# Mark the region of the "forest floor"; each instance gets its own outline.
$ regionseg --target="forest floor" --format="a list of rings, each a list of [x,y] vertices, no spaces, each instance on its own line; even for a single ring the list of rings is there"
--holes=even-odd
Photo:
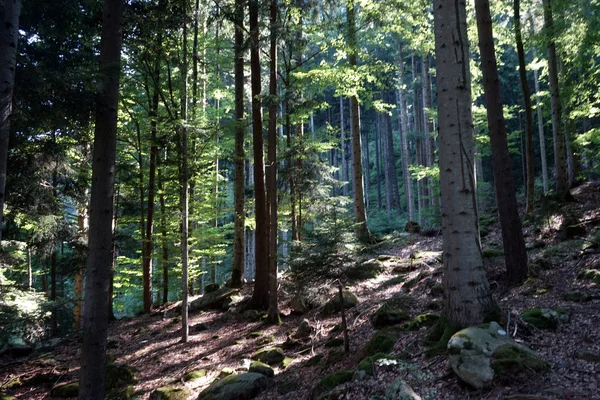
[[[540,211],[540,226],[524,224],[526,243],[535,248],[528,251],[530,263],[544,258],[538,277],[518,287],[509,287],[503,279],[504,261],[502,256],[486,258],[485,265],[494,295],[501,307],[505,325],[516,340],[530,347],[552,367],[551,372],[518,377],[483,390],[476,390],[461,382],[451,369],[445,355],[426,357],[425,329],[403,333],[390,354],[404,358],[399,364],[377,366],[373,376],[343,384],[338,399],[371,399],[383,394],[387,385],[399,376],[405,379],[423,399],[500,399],[519,394],[522,399],[600,399],[600,365],[597,361],[585,361],[575,356],[583,350],[600,353],[600,302],[598,298],[583,302],[565,301],[563,295],[570,292],[598,293],[598,285],[576,278],[585,269],[600,269],[599,225],[600,221],[600,183],[588,183],[573,190],[575,200],[552,212]],[[382,244],[373,254],[391,256],[398,261],[417,257],[418,269],[407,274],[403,282],[387,263],[384,272],[375,278],[352,285],[349,289],[359,297],[360,303],[347,311],[350,340],[350,353],[337,352],[339,360],[327,360],[330,349],[325,347],[327,340],[336,334],[331,331],[341,321],[338,314],[326,318],[317,308],[304,315],[293,315],[289,306],[290,296],[282,293],[282,325],[269,326],[262,322],[250,322],[241,314],[208,311],[190,314],[190,326],[204,325],[206,330],[192,331],[188,343],[182,344],[175,305],[170,305],[151,314],[112,322],[108,333],[112,344],[108,351],[118,362],[133,368],[138,382],[135,388],[141,399],[148,399],[153,389],[169,384],[187,388],[192,400],[214,380],[224,367],[242,371],[258,348],[285,344],[291,330],[306,318],[317,328],[309,346],[286,347],[286,356],[294,360],[285,368],[276,368],[275,386],[259,395],[258,399],[308,399],[312,388],[327,374],[343,369],[353,370],[364,357],[364,346],[376,331],[370,323],[370,317],[384,301],[401,294],[409,299],[411,316],[431,312],[432,302],[441,302],[441,296],[433,290],[441,280],[440,267],[441,237],[414,236],[404,245]],[[51,355],[36,355],[20,359],[0,357],[0,386],[14,378],[50,372],[58,373],[60,383],[78,379],[79,337],[65,338]],[[569,322],[560,324],[555,331],[539,330],[524,322],[518,315],[530,307],[562,309],[569,313]],[[22,386],[9,391],[19,399],[51,399],[48,386]],[[566,240],[559,225],[566,214],[578,217],[586,233]],[[499,223],[492,220],[482,241],[484,249],[501,246]],[[190,370],[207,369],[206,377],[190,382],[183,382],[182,377]],[[419,275],[424,278],[410,290],[404,288],[405,282]],[[318,353],[325,357],[316,366],[306,361]],[[261,337],[249,338],[250,332],[262,332]],[[252,288],[248,284],[243,293],[249,295]],[[39,361],[50,356],[55,362]]]

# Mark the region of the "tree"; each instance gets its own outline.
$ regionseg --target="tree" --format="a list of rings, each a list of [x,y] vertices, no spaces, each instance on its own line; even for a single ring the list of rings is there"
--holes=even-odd
[[[550,89],[550,96],[552,112],[552,122],[554,146],[555,172],[556,181],[555,188],[557,195],[563,198],[570,197],[567,171],[566,166],[566,156],[564,146],[564,137],[561,116],[561,107],[558,77],[556,46],[554,39],[555,34],[554,29],[551,0],[543,0],[544,16],[544,20],[548,58],[548,74]]]
[[[10,125],[10,118],[12,113],[13,93],[15,79],[16,59],[16,54],[19,32],[19,19],[21,11],[21,0],[4,0],[0,6],[0,20],[3,25],[0,31],[0,242],[2,238],[2,229],[4,209],[6,182],[8,154]]]
[[[188,221],[189,213],[188,172],[188,149],[187,116],[188,101],[187,90],[188,54],[187,56],[187,0],[182,0],[183,24],[183,37],[181,75],[182,73],[181,101],[181,119],[183,122],[179,128],[180,134],[180,149],[181,165],[180,169],[181,181],[181,187],[180,204],[182,216],[181,221],[181,237],[182,289],[182,304],[181,308],[182,318],[182,342],[187,344],[189,331],[188,322],[188,252]]]
[[[119,93],[120,61],[122,38],[122,0],[104,0],[100,50],[100,80],[95,129],[92,168],[92,186],[91,190],[88,259],[86,267],[86,277],[83,322],[83,339],[81,353],[81,363],[79,393],[79,400],[103,400],[105,392],[105,360],[108,323],[109,279],[111,265],[113,206],[115,171],[117,115]]]
[[[492,155],[492,162],[498,207],[508,280],[515,283],[523,281],[528,275],[527,257],[518,209],[514,184],[511,170],[503,108],[500,92],[500,87],[495,52],[492,24],[489,5],[489,0],[476,0],[475,4],[481,61],[481,68],[483,75],[483,83],[487,108],[488,126],[490,135]]]
[[[469,44],[467,34],[465,2],[456,0],[434,0],[434,13],[435,52],[438,66],[437,74],[439,133],[439,158],[440,168],[444,274],[443,281],[444,289],[443,314],[450,324],[457,327],[464,327],[481,323],[487,313],[495,308],[483,266],[476,203],[473,150],[474,144],[472,116],[471,83],[469,68]]]

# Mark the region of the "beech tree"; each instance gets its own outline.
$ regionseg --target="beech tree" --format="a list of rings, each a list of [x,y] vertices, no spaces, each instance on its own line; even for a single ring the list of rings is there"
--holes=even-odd
[[[100,51],[99,88],[94,139],[92,170],[88,254],[85,276],[85,294],[84,303],[79,394],[79,400],[103,400],[105,393],[105,363],[108,322],[108,309],[112,246],[113,200],[114,192],[117,122],[122,34],[122,0],[104,0]]]

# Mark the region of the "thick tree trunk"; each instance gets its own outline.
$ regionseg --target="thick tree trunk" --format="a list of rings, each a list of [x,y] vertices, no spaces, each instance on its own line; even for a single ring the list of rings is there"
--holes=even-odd
[[[488,127],[490,134],[492,154],[492,162],[500,222],[501,226],[506,266],[509,281],[516,283],[521,282],[527,277],[528,270],[527,263],[527,257],[519,214],[510,162],[506,132],[495,53],[494,42],[489,4],[489,0],[475,0],[481,62],[481,68],[483,75],[483,84],[485,93],[488,119]]]
[[[525,132],[527,179],[526,186],[526,213],[532,212],[534,208],[534,172],[533,149],[533,122],[532,109],[529,86],[527,80],[525,56],[522,38],[520,11],[520,0],[514,0],[514,14],[515,34],[519,64],[519,71],[525,106]]]
[[[443,257],[444,284],[443,314],[450,324],[456,327],[466,327],[481,323],[487,313],[495,308],[494,303],[483,266],[476,203],[476,192],[473,163],[474,138],[473,133],[471,89],[469,66],[469,49],[467,33],[465,2],[461,0],[434,0],[434,22],[436,57],[438,67],[437,72],[439,131],[439,153],[442,207]]]
[[[0,6],[0,22],[2,22],[2,29],[0,29],[0,242],[2,238],[2,229],[5,195],[9,141],[10,125],[10,119],[12,112],[13,93],[15,76],[16,62],[16,54],[19,32],[19,20],[22,4],[21,0],[4,0]]]
[[[243,32],[244,14],[244,5],[243,0],[236,0],[235,11],[235,45],[234,49],[235,55],[234,73],[235,77],[235,154],[234,156],[235,170],[234,203],[234,249],[232,273],[231,286],[237,288],[242,287],[244,274],[244,242],[245,220],[244,203],[245,205],[245,178],[244,174],[245,170],[244,131],[245,131],[244,122],[244,36]]]
[[[85,264],[78,265],[74,281],[74,298],[73,319],[72,328],[78,331],[81,327],[81,323],[83,299],[83,288],[84,280]],[[83,204],[79,206],[77,218],[78,224],[78,234],[82,239],[87,233],[87,205]],[[29,248],[28,251],[28,265],[30,260]],[[79,255],[82,256],[83,251],[79,250]]]
[[[255,190],[256,245],[255,255],[256,265],[256,276],[253,294],[249,304],[250,308],[263,309],[268,309],[269,293],[268,236],[268,219],[265,194],[264,157],[263,147],[264,143],[262,125],[261,86],[259,28],[259,5],[258,0],[250,0],[248,4],[249,8],[251,68],[252,109],[253,125],[254,182]]]
[[[554,39],[555,32],[554,31],[551,0],[543,0],[544,16],[544,22],[546,31],[548,59],[548,74],[550,89],[550,96],[552,112],[552,121],[554,145],[555,171],[556,183],[555,188],[557,195],[563,198],[570,198],[567,170],[566,167],[566,156],[564,146],[564,136],[561,123],[561,109],[558,78],[556,47]]]
[[[267,179],[267,213],[269,216],[269,243],[268,247],[269,277],[269,302],[268,317],[270,322],[276,324],[280,322],[279,316],[278,299],[278,283],[277,279],[278,269],[278,225],[277,170],[278,166],[277,159],[277,117],[279,105],[279,99],[277,95],[277,50],[278,28],[278,7],[277,0],[271,0],[270,9],[270,74],[269,91],[270,97],[269,112],[268,135],[268,158]],[[311,124],[314,136],[314,125],[312,125],[312,113],[311,115]]]
[[[111,262],[112,232],[115,171],[117,115],[119,93],[120,57],[122,38],[122,0],[104,0],[103,21],[100,49],[99,95],[97,104],[92,166],[92,178],[90,207],[89,250],[86,270],[83,331],[80,363],[81,361],[79,392],[79,400],[103,400],[105,396],[105,362],[108,321],[108,308]]]

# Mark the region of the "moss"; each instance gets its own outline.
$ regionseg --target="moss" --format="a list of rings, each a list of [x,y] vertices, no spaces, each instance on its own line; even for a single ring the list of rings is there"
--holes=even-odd
[[[199,369],[201,370],[196,370],[190,371],[184,375],[183,380],[184,382],[193,381],[202,378],[206,377],[207,373],[207,369]]]
[[[281,368],[284,369],[288,367],[294,360],[294,359],[289,357],[285,357],[281,364]]]
[[[539,329],[552,330],[556,330],[558,326],[559,320],[563,319],[568,318],[567,313],[561,310],[541,309],[537,308],[533,308],[526,311],[521,314],[521,318],[525,321],[529,323]]]
[[[550,371],[550,367],[549,364],[530,353],[520,348],[510,345],[509,345],[498,348],[492,358],[491,365],[496,375],[500,377],[507,377],[531,371],[541,372]]]
[[[249,368],[249,372],[255,372],[272,378],[275,374],[273,368],[272,368],[268,365],[259,361],[255,361],[253,362],[252,362]]]
[[[75,381],[70,383],[59,384],[53,387],[51,391],[51,396],[61,398],[76,397],[78,396],[79,388],[79,383]]]
[[[282,349],[275,347],[276,348],[263,349],[256,353],[252,358],[259,361],[266,363],[272,366],[279,364],[283,361],[285,357]]]
[[[378,329],[382,328],[386,326],[398,324],[399,323],[405,321],[410,318],[410,314],[402,308],[403,304],[401,300],[397,299],[393,299],[386,302],[375,312],[371,318],[371,322],[374,327]]]
[[[428,309],[434,311],[438,311],[442,309],[442,305],[440,302],[436,301],[431,301],[427,306]]]
[[[366,355],[370,356],[374,355],[378,353],[387,353],[391,351],[397,341],[399,337],[399,330],[396,328],[386,328],[377,332],[367,343],[365,347],[365,351]]]
[[[600,295],[594,295],[589,293],[579,292],[569,292],[562,295],[563,299],[567,301],[580,302],[586,302],[596,298],[600,298]]]
[[[326,315],[330,315],[334,313],[339,312],[341,309],[342,302],[340,301],[340,297],[337,292],[336,295],[326,303],[323,309],[323,313]],[[358,298],[354,294],[347,290],[344,290],[342,295],[343,299],[344,308],[349,309],[355,306],[359,303]]]
[[[373,370],[374,362],[378,360],[385,359],[393,360],[396,359],[388,354],[382,353],[378,353],[368,357],[360,361],[357,368],[357,371],[364,371],[368,375],[373,375],[374,369]]]
[[[339,350],[333,349],[332,349],[328,352],[328,356],[326,362],[326,367],[328,367],[339,362],[340,361],[344,358],[344,352]]]
[[[235,370],[232,368],[226,367],[221,370],[218,376],[219,379],[224,378],[231,375],[235,374]]]
[[[0,393],[0,400],[17,400],[17,398],[9,395],[7,395]]]
[[[18,377],[10,380],[0,388],[0,389],[5,390],[9,390],[20,386],[22,383]]]
[[[135,387],[130,385],[124,388],[118,389],[114,389],[107,392],[106,397],[107,400],[129,400],[133,398],[136,393],[135,388]]]
[[[308,366],[313,366],[319,364],[322,359],[323,359],[324,355],[322,354],[316,354],[316,355],[307,360],[305,364]]]
[[[106,365],[106,386],[107,390],[117,389],[124,387],[128,385],[137,383],[134,377],[134,373],[132,369],[128,366],[115,363]]]
[[[378,276],[384,269],[383,264],[377,260],[373,259],[359,264],[358,263],[345,270],[345,276],[349,279],[355,281],[360,281],[365,280],[372,279]]]
[[[248,339],[257,338],[263,336],[263,333],[261,332],[251,332],[245,337]]]
[[[499,257],[504,255],[504,251],[499,249],[491,248],[486,248],[488,249],[484,249],[482,253],[483,258],[492,258]]]
[[[600,284],[600,270],[594,269],[589,269],[582,271],[578,274],[577,278],[580,280],[586,280],[596,284]]]
[[[258,340],[257,343],[259,345],[263,345],[267,344],[272,343],[275,341],[275,337],[272,335],[267,335],[269,336],[265,336]]]
[[[150,396],[150,400],[186,400],[190,396],[190,392],[188,390],[175,387],[168,386],[155,389]]]
[[[343,345],[344,344],[344,340],[341,338],[331,338],[325,343],[325,347],[329,348],[334,347],[338,347]]]
[[[311,393],[311,398],[315,398],[322,394],[327,392],[344,383],[351,381],[354,374],[354,372],[350,370],[340,370],[324,377],[313,389]]]
[[[398,285],[401,283],[405,282],[406,278],[406,277],[401,275],[383,282],[379,287],[379,289],[384,289],[389,288],[389,287]]]
[[[436,314],[430,313],[425,313],[415,317],[410,321],[402,325],[401,329],[409,331],[414,331],[424,327],[434,326],[440,317]]]
[[[446,319],[440,317],[436,323],[430,330],[426,337],[426,343],[430,346],[426,353],[427,357],[431,357],[449,352],[451,351],[446,348],[451,337],[460,330],[459,328],[449,325]]]

